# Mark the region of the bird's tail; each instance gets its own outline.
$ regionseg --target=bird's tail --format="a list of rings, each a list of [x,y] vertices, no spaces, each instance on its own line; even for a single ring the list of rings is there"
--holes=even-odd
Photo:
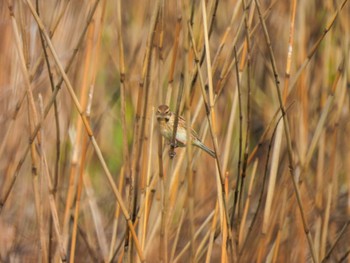
[[[196,146],[202,149],[214,158],[216,158],[216,156],[215,152],[202,143],[202,142],[198,140],[193,144]]]

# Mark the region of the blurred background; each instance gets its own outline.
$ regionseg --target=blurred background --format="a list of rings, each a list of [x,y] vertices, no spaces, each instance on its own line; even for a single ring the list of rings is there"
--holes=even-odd
[[[155,262],[350,262],[349,224],[350,220],[350,123],[349,119],[350,55],[350,8],[347,0],[273,1],[196,0],[190,1],[115,1],[97,0],[71,1],[9,0],[0,2],[0,224],[0,262],[139,262],[143,259]],[[217,160],[195,147],[175,148],[175,158],[169,158],[170,144],[161,139],[155,114],[160,104],[167,104],[174,113],[177,109],[208,147],[216,150]],[[45,36],[39,28],[33,13],[37,13],[45,32]],[[134,227],[136,235],[128,228],[126,218]],[[280,102],[286,112],[284,124]]]

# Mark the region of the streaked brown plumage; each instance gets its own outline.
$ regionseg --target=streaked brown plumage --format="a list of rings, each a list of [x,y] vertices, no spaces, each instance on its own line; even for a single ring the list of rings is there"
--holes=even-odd
[[[173,140],[172,139],[175,119],[175,114],[171,112],[167,105],[159,105],[156,116],[158,122],[160,126],[160,131],[163,137],[169,141]],[[187,140],[186,122],[180,115],[178,119],[178,124],[176,136],[176,140],[177,146],[182,147],[186,146]],[[196,132],[191,128],[191,140],[192,145],[196,146],[204,150],[214,158],[216,157],[215,152],[202,143],[199,138]]]

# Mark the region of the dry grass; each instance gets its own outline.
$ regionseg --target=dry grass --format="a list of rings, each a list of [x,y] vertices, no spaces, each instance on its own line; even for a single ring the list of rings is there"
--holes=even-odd
[[[0,137],[0,262],[268,262],[349,262],[350,184],[349,96],[350,70],[350,7],[346,0],[300,1],[229,1],[206,0],[186,1],[66,1],[8,0],[0,2]],[[168,104],[172,110],[185,117],[207,145],[217,153],[216,160],[196,147],[176,148],[163,141],[159,134],[155,113],[159,104]]]

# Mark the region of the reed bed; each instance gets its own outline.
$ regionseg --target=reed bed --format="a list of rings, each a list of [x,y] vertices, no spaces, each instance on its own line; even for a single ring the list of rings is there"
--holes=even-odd
[[[350,262],[350,139],[350,93],[350,7],[347,0],[299,1],[220,0],[170,1],[109,1],[103,0],[71,1],[7,0],[0,3],[0,152],[0,262],[317,262]],[[175,114],[185,118],[185,122],[175,120],[172,141],[162,139],[156,117],[158,105],[167,104]],[[190,144],[177,148],[174,134],[184,122],[189,136],[193,127],[203,142],[215,152],[216,159]]]

